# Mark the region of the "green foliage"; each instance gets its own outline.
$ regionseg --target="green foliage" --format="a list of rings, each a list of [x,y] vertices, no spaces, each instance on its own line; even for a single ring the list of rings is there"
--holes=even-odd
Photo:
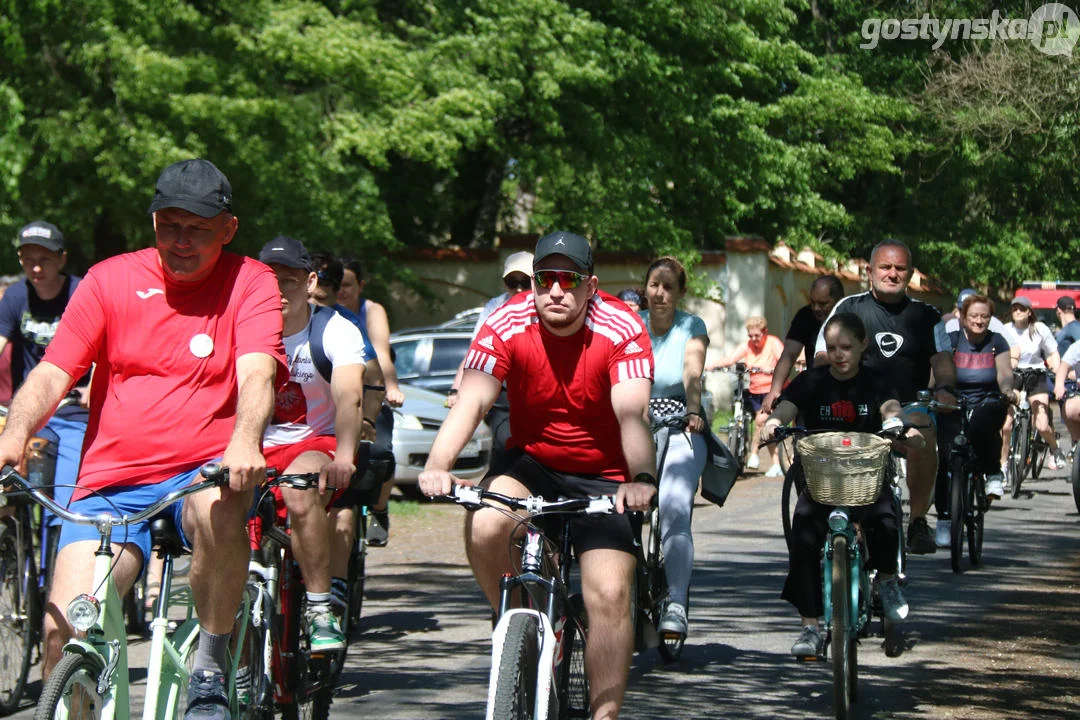
[[[1042,56],[1030,44],[946,42],[938,52],[926,41],[883,41],[868,51],[860,31],[868,17],[985,17],[985,3],[858,3],[851,0],[368,0],[225,0],[215,3],[174,0],[0,0],[0,46],[6,65],[0,88],[0,232],[10,237],[22,223],[39,216],[55,221],[71,240],[74,267],[152,242],[147,209],[158,172],[171,161],[196,155],[210,158],[231,177],[240,224],[236,248],[249,254],[279,232],[363,259],[375,277],[399,277],[392,251],[440,245],[490,247],[497,233],[571,228],[590,235],[599,247],[676,254],[692,264],[702,250],[720,248],[727,234],[756,235],[829,254],[864,254],[884,235],[903,237],[916,246],[918,266],[951,284],[1005,285],[1030,277],[1065,275],[1080,243],[1076,232],[1077,76],[1070,58]]]

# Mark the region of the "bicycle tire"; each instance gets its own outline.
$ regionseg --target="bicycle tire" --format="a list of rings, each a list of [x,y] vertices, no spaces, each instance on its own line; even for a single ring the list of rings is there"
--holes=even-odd
[[[563,660],[556,676],[556,690],[558,694],[559,720],[567,720],[591,717],[588,680],[585,671],[585,661],[584,657],[587,628],[587,617],[585,613],[583,599],[580,593],[576,593],[570,597],[570,604],[573,609],[567,616],[564,628],[562,651]]]
[[[1028,451],[1025,441],[1028,431],[1027,418],[1019,414],[1014,420],[1010,438],[1009,453],[1006,465],[1007,479],[1013,489],[1013,497],[1017,497],[1024,478]]]
[[[1073,457],[1070,480],[1071,480],[1074,501],[1077,511],[1080,512],[1080,442],[1077,442],[1073,450]]]
[[[271,617],[268,612],[270,608],[269,602],[261,602],[263,615],[259,627],[253,623],[253,615],[245,613],[236,620],[247,624],[243,645],[235,650],[240,656],[236,682],[234,686],[237,697],[237,717],[241,720],[272,720],[274,711],[274,703],[272,683],[266,671],[264,654]],[[262,593],[261,587],[253,582],[249,582],[244,589],[249,599],[246,608],[254,608]],[[242,688],[240,684],[241,668],[246,668],[247,688]],[[241,605],[242,614],[246,605]]]
[[[1023,422],[1022,433],[1019,440],[1021,444],[1018,455],[1018,459],[1020,467],[1020,473],[1019,478],[1020,482],[1026,479],[1031,469],[1032,436],[1033,426],[1032,419],[1030,415],[1023,417]]]
[[[782,524],[785,541],[790,553],[792,542],[791,531],[795,505],[797,505],[798,493],[794,491],[794,473],[789,472],[785,476],[782,487],[781,500],[781,514]]]
[[[733,416],[732,420],[728,427],[728,432],[729,448],[732,452],[738,465],[740,475],[745,468],[745,451],[744,447],[745,443],[742,434],[742,423],[738,420],[738,416]]]
[[[509,720],[526,720],[533,717],[539,658],[538,645],[539,627],[537,617],[530,614],[516,614],[510,618],[503,646],[497,662],[496,686],[492,694],[493,710],[492,717]]]
[[[961,573],[961,564],[964,548],[964,526],[967,521],[965,505],[967,480],[967,474],[966,463],[962,457],[956,457],[952,464],[952,473],[950,481],[950,542],[951,564],[954,573]]]
[[[102,666],[100,659],[95,655],[86,655],[67,652],[62,657],[53,670],[43,687],[39,701],[34,713],[34,720],[100,718],[105,700],[97,692],[97,685]],[[72,708],[72,703],[79,707]]]
[[[308,642],[302,627],[305,615],[304,607],[305,589],[299,569],[294,559],[283,561],[283,568],[288,567],[292,580],[279,586],[289,594],[289,602],[283,606],[293,616],[286,629],[287,648],[291,648],[293,653],[285,674],[292,701],[281,706],[283,720],[328,720],[333,688],[333,679],[330,666],[331,661],[328,655],[317,657],[312,656]],[[282,650],[283,655],[290,651]]]
[[[14,520],[8,517],[0,523],[0,614],[11,619],[0,622],[0,714],[8,715],[18,708],[26,689],[32,654],[35,646],[35,615],[30,594],[36,592],[37,576],[33,564],[33,547],[19,548],[20,534]],[[32,544],[29,527],[25,527],[25,544]]]
[[[970,510],[970,518],[967,524],[968,553],[972,566],[977,566],[981,564],[985,517],[989,504],[985,495],[985,477],[981,476],[972,478],[968,492],[967,503]]]
[[[853,690],[851,684],[854,658],[852,654],[855,643],[855,628],[851,626],[851,570],[849,562],[847,536],[838,533],[832,540],[832,552],[831,595],[832,601],[831,650],[833,666],[834,703],[837,720],[846,720],[850,714],[850,705],[853,698]]]
[[[757,448],[754,448],[751,441],[753,425],[753,415],[747,413],[744,406],[742,435],[743,451],[742,463],[744,468],[748,463],[749,459],[752,454],[757,452]]]
[[[1040,436],[1037,441],[1033,441],[1031,447],[1032,447],[1030,464],[1031,468],[1031,475],[1033,479],[1039,479],[1049,453],[1049,446]],[[1016,494],[1014,490],[1014,498]]]
[[[356,508],[355,536],[352,551],[349,558],[347,582],[348,586],[348,603],[344,630],[347,637],[354,634],[359,626],[363,605],[363,599],[366,576],[366,561],[367,547],[366,543],[367,521],[367,515],[361,512],[360,508]]]

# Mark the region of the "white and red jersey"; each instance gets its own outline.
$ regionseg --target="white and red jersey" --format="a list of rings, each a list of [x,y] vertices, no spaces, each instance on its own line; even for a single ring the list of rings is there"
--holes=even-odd
[[[465,367],[482,371],[506,383],[509,401],[511,434],[507,446],[520,448],[553,470],[580,475],[597,475],[620,481],[628,480],[628,468],[622,447],[620,429],[611,402],[611,388],[621,381],[639,378],[652,380],[654,367],[650,340],[640,317],[615,297],[599,291],[588,302],[585,325],[579,332],[567,337],[554,336],[541,325],[532,292],[518,293],[490,315],[475,337],[468,354]]]
[[[289,369],[289,380],[276,394],[273,421],[264,434],[264,445],[271,446],[297,443],[310,437],[334,434],[336,410],[331,392],[331,385],[318,371],[312,358],[310,344],[311,314],[303,331],[283,338]],[[335,311],[323,328],[322,349],[333,368],[356,364],[363,365],[369,358],[365,357],[363,337],[358,327]]]
[[[252,259],[224,252],[208,278],[192,284],[169,282],[164,275],[156,248],[151,248],[110,258],[92,267],[74,293],[44,359],[78,379],[96,362],[90,393],[90,412],[76,497],[84,496],[87,489],[157,483],[222,455],[234,429],[238,395],[236,359],[248,353],[264,353],[276,359],[284,376],[281,303],[275,275],[268,267]]]

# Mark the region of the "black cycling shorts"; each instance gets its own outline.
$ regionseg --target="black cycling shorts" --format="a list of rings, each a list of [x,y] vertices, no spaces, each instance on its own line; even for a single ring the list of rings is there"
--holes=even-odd
[[[499,471],[494,470],[485,477],[480,486],[487,488],[495,477],[502,475],[508,476],[523,484],[532,494],[550,500],[565,498],[579,498],[615,494],[621,483],[599,476],[584,476],[558,472],[543,465],[534,458],[519,449],[508,449],[506,466]],[[571,523],[571,532],[575,554],[579,555],[591,549],[614,549],[635,555],[635,529],[632,512],[574,518]]]

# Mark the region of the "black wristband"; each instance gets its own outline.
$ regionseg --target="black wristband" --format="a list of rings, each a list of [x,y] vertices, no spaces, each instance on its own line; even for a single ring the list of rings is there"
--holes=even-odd
[[[456,388],[452,388],[448,390],[448,395],[454,395],[458,394],[458,389]]]
[[[656,488],[657,482],[656,478],[652,475],[648,473],[643,472],[637,474],[633,479],[634,482],[640,482],[649,484]]]
[[[694,411],[689,411],[691,412],[687,412],[687,416],[692,415],[696,416],[700,418],[704,421],[706,418],[704,414],[700,412]]]
[[[362,418],[362,423],[366,423],[372,427],[373,428],[375,428],[375,422],[370,419],[366,417]]]

